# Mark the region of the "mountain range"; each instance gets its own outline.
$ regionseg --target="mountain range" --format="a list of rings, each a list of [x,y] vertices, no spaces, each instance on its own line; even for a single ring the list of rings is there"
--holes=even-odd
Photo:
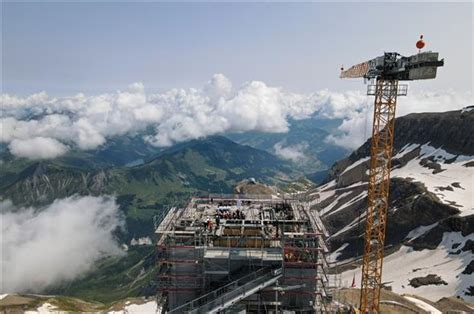
[[[342,123],[342,119],[325,119],[312,117],[307,119],[299,120],[290,120],[289,132],[283,133],[274,133],[252,132],[226,134],[227,137],[240,144],[248,145],[266,151],[293,162],[294,166],[309,178],[317,182],[324,178],[328,170],[334,162],[346,157],[350,152],[347,148],[330,143],[326,140],[329,135],[337,133],[337,128]]]
[[[166,149],[153,147],[144,142],[140,136],[117,138],[96,151],[74,152],[52,160],[33,161],[14,158],[4,149],[1,154],[2,164],[0,171],[0,196],[18,205],[41,207],[55,200],[73,195],[114,195],[126,220],[126,229],[116,233],[119,241],[127,246],[127,254],[102,260],[90,271],[74,281],[63,283],[45,292],[52,294],[61,294],[108,302],[131,296],[154,295],[154,249],[148,244],[153,234],[153,218],[164,212],[169,205],[183,205],[190,196],[197,193],[217,192],[228,193],[242,180],[252,178],[281,190],[290,188],[304,190],[314,209],[318,210],[330,234],[331,258],[338,265],[331,271],[341,272],[344,282],[360,277],[360,261],[363,246],[364,214],[367,202],[367,186],[370,140],[349,155],[344,149],[329,145],[324,140],[328,134],[320,124],[313,125],[314,121],[305,120],[291,125],[289,134],[244,133],[210,137],[178,144]],[[472,301],[474,290],[472,285],[474,229],[473,188],[474,152],[474,111],[451,111],[453,112],[412,114],[397,119],[389,208],[384,284],[396,292],[418,294],[435,301],[441,297],[456,295]],[[302,163],[278,158],[275,149],[279,143],[284,147],[300,147],[304,156],[311,156]],[[312,176],[315,172],[323,183],[316,187],[301,179],[301,175]]]
[[[57,159],[37,161],[28,161],[23,159],[5,158],[0,175],[0,197],[5,200],[11,200],[19,209],[34,205],[35,211],[40,211],[55,200],[75,195],[114,195],[125,220],[125,229],[117,231],[116,235],[119,241],[128,247],[126,254],[101,261],[87,274],[72,283],[68,282],[52,288],[47,293],[73,295],[108,302],[132,295],[153,294],[154,251],[152,246],[147,245],[154,233],[154,218],[165,212],[169,205],[184,205],[192,194],[213,192],[232,193],[233,189],[240,181],[250,178],[274,186],[284,186],[298,178],[300,172],[294,170],[292,164],[265,151],[238,144],[222,136],[215,136],[183,143],[156,152],[150,147],[140,145],[132,139],[112,145],[98,152],[74,152]],[[117,156],[112,153],[127,143],[131,143],[129,149],[124,152],[126,159]],[[139,165],[116,165],[141,156],[143,160]]]

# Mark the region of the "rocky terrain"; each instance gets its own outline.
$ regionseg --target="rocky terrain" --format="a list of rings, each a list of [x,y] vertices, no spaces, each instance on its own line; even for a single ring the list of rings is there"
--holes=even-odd
[[[474,301],[473,251],[474,231],[474,120],[474,111],[451,111],[453,112],[411,114],[397,119],[395,145],[393,154],[389,209],[383,279],[385,285],[398,293],[410,293],[423,296],[433,301],[450,296],[458,296],[470,301]],[[309,192],[313,205],[320,213],[331,234],[330,242],[333,252],[331,258],[343,272],[343,280],[350,283],[354,275],[360,281],[360,259],[363,249],[363,237],[367,199],[367,186],[370,140],[363,146],[333,166],[323,185]]]
[[[28,314],[45,313],[76,313],[81,312],[111,314],[126,314],[161,313],[163,299],[158,300],[153,297],[148,298],[140,297],[122,299],[111,303],[106,304],[99,302],[85,301],[77,298],[57,296],[35,295],[23,295],[13,294],[11,295],[0,295],[0,310],[3,313],[24,313]],[[382,290],[380,307],[382,313],[387,313],[391,314],[400,313],[431,313],[446,313],[449,311],[458,311],[466,313],[471,313],[474,308],[465,302],[457,298],[443,298],[435,302],[430,301],[421,297],[413,295],[400,295],[387,290]],[[353,288],[343,288],[336,291],[334,295],[334,299],[346,305],[346,311],[352,308],[358,308],[360,291]]]
[[[161,310],[156,299],[152,298],[128,298],[114,302],[110,304],[106,304],[98,302],[85,301],[77,298],[56,296],[36,295],[31,295],[5,294],[0,296],[0,311],[3,313],[23,313],[27,314],[46,313],[105,313],[109,314],[142,313],[157,313]]]

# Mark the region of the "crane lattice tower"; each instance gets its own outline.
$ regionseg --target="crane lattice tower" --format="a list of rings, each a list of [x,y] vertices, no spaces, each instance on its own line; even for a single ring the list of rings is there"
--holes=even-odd
[[[364,237],[364,251],[362,269],[360,307],[361,313],[379,313],[380,291],[382,281],[382,269],[384,253],[384,246],[387,223],[387,215],[389,204],[389,189],[391,164],[395,127],[395,116],[397,101],[397,96],[407,96],[407,85],[398,83],[402,81],[432,79],[436,78],[437,68],[444,65],[444,59],[438,60],[438,52],[423,52],[407,57],[402,56],[395,52],[389,52],[384,55],[356,65],[346,70],[341,69],[341,78],[363,78],[371,81],[375,80],[375,84],[368,84],[367,94],[375,96],[370,156],[370,166],[368,190],[368,204],[366,216],[366,225]],[[421,50],[425,46],[421,36],[416,46]]]

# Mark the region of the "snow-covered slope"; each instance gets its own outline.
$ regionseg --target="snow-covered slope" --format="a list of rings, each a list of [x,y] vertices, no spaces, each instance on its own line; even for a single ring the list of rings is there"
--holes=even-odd
[[[402,151],[394,157],[399,159],[398,155],[404,155],[412,151],[419,151],[418,157],[411,160],[405,165],[396,168],[392,173],[392,177],[409,178],[415,181],[423,183],[429,191],[435,194],[444,203],[455,207],[461,210],[461,215],[465,216],[474,214],[474,196],[473,192],[474,178],[474,156],[458,155],[451,154],[441,148],[435,148],[428,143],[423,145],[411,144],[407,144]]]
[[[474,111],[445,113],[415,114],[397,119],[396,123],[397,129],[392,164],[392,173],[386,244],[386,258],[384,262],[383,281],[397,293],[417,294],[434,301],[440,298],[455,295],[474,302],[474,141]],[[351,283],[355,272],[356,280],[360,281],[360,269],[352,267],[358,266],[363,250],[363,237],[367,199],[367,185],[370,141],[368,141],[348,158],[335,164],[325,184],[310,192],[314,206],[318,209],[331,235],[330,242],[333,252],[331,260],[354,269],[343,272],[343,282]]]
[[[457,232],[445,232],[442,241],[435,249],[424,249],[419,251],[415,250],[411,247],[403,245],[394,253],[387,256],[384,261],[383,276],[383,281],[386,285],[391,287],[393,291],[399,294],[414,294],[422,296],[434,302],[444,297],[456,295],[462,296],[466,300],[472,302],[474,298],[465,294],[469,290],[469,286],[473,284],[474,275],[462,273],[473,259],[473,255],[471,251],[466,251],[456,254],[457,249],[453,249],[453,244],[460,244],[463,248],[468,240],[474,241],[474,235],[472,234],[466,237]],[[360,288],[360,282],[361,272],[359,268],[342,272],[342,282],[350,282],[355,274],[356,284]],[[419,278],[423,278],[427,282],[432,282],[432,284],[417,286],[416,282],[420,280]],[[434,277],[429,275],[439,276],[439,280]]]

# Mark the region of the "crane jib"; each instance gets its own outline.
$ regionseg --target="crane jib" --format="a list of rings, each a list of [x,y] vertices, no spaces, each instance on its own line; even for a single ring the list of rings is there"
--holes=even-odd
[[[423,52],[407,57],[405,57],[395,52],[389,52],[391,53],[386,53],[382,56],[363,62],[353,66],[346,70],[342,70],[340,76],[342,78],[360,78],[373,79],[378,78],[402,80],[414,80],[435,79],[438,67],[444,66],[444,59],[438,60],[438,52]]]

